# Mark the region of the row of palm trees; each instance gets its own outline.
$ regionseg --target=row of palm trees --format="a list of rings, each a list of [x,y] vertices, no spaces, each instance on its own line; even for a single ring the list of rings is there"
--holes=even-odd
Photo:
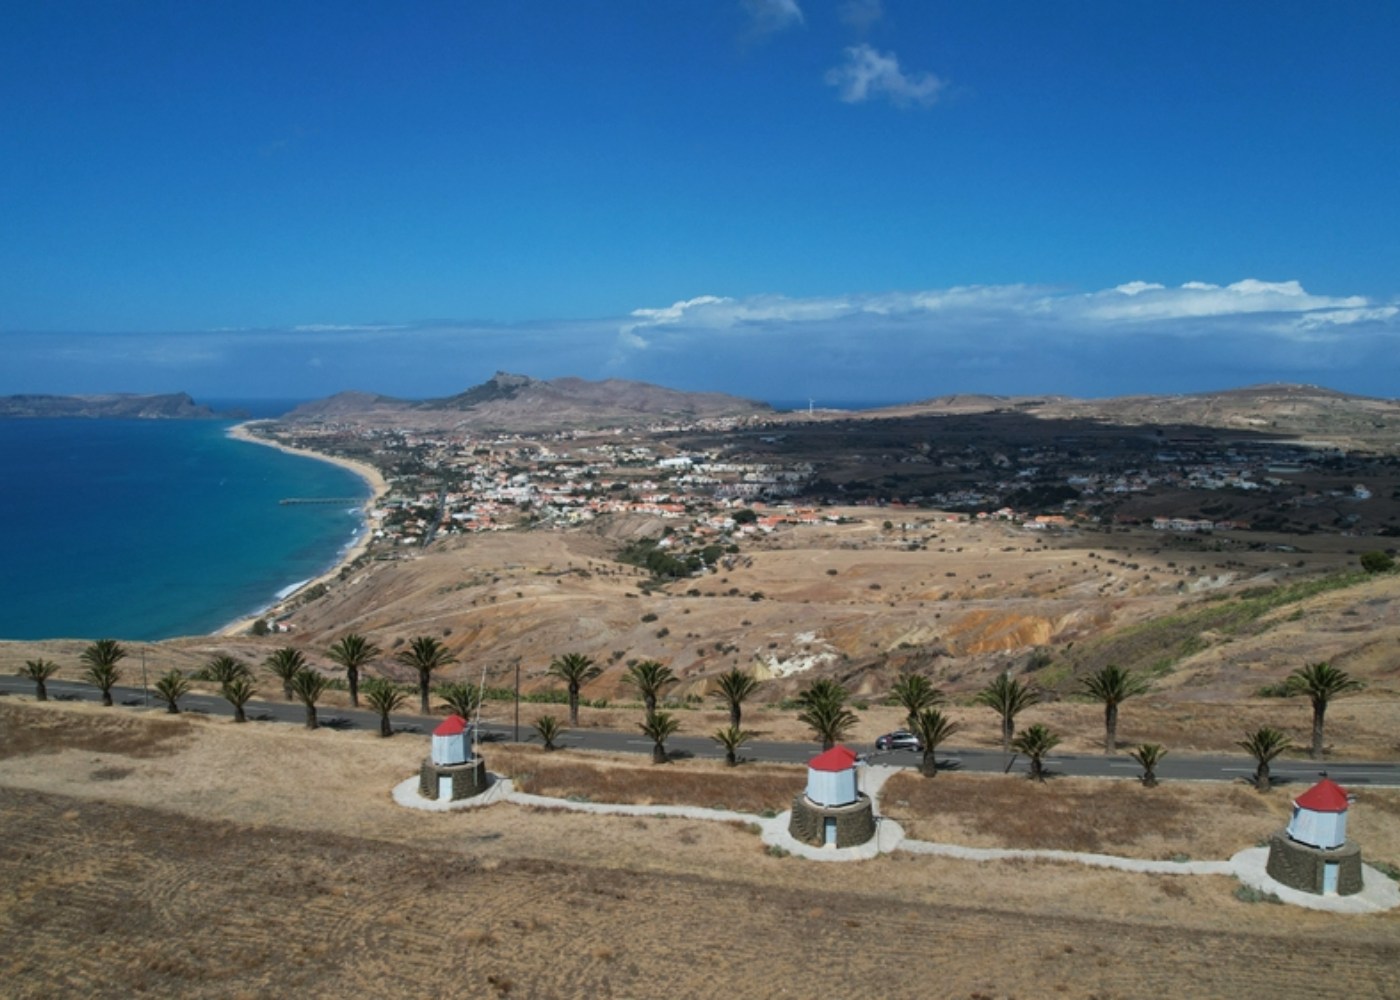
[[[678,680],[670,667],[655,660],[644,659],[629,663],[624,680],[637,691],[644,704],[645,717],[639,728],[653,743],[652,759],[658,764],[670,760],[664,742],[680,730],[680,723],[673,713],[657,709],[663,691]],[[738,764],[738,748],[755,734],[742,728],[742,704],[757,688],[758,680],[735,668],[721,675],[718,681],[719,692],[727,704],[730,716],[730,725],[717,730],[712,737],[725,751],[726,762],[732,767]],[[603,669],[584,653],[570,652],[555,658],[549,665],[548,674],[564,682],[568,693],[570,725],[577,728],[580,694],[583,684],[601,675]],[[547,750],[554,750],[561,727],[552,716],[542,716],[533,723]]]
[[[1024,682],[1002,673],[973,697],[976,703],[992,708],[1001,718],[1003,751],[1026,755],[1034,777],[1043,777],[1043,759],[1061,740],[1039,723],[1017,732],[1016,717],[1040,700],[1037,691]],[[325,654],[345,671],[352,706],[360,706],[360,693],[380,717],[380,734],[391,735],[390,715],[404,704],[408,696],[388,678],[361,675],[383,651],[364,636],[350,633],[333,644]],[[907,726],[924,744],[923,774],[936,775],[936,750],[961,728],[938,707],[945,701],[942,691],[922,674],[906,673],[897,679],[890,696],[906,710]],[[797,695],[798,717],[827,749],[846,739],[859,720],[847,706],[848,692],[835,680],[819,679]],[[1320,760],[1324,750],[1325,713],[1332,699],[1362,686],[1342,670],[1320,661],[1295,670],[1285,681],[1284,692],[1308,696],[1312,707],[1311,756]],[[679,679],[667,665],[653,659],[630,662],[626,678],[645,703],[644,734],[653,741],[653,760],[666,761],[665,741],[681,728],[673,713],[657,710],[662,692]],[[317,728],[316,704],[330,683],[326,676],[310,667],[302,651],[283,646],[266,657],[265,666],[282,682],[284,698],[304,703],[307,728]],[[1147,679],[1112,664],[1082,679],[1082,692],[1104,703],[1105,752],[1116,753],[1119,706],[1148,689]],[[729,710],[731,724],[712,735],[734,765],[738,748],[755,734],[742,728],[742,707],[760,685],[755,678],[735,668],[719,676],[716,689]],[[219,683],[221,694],[233,705],[235,722],[246,722],[245,706],[256,693],[251,667],[233,657],[221,654],[211,659],[197,676]],[[417,636],[393,659],[417,673],[421,713],[428,714],[431,676],[457,659],[436,636]],[[127,651],[113,639],[92,642],[80,655],[85,678],[97,687],[108,707]],[[547,673],[566,684],[570,726],[577,727],[581,687],[602,674],[602,668],[586,654],[570,651],[551,660]],[[1293,746],[1284,733],[1265,726],[1237,744],[1257,760],[1256,785],[1269,787],[1269,762]],[[468,717],[477,709],[481,692],[467,684],[448,684],[437,692],[455,713]],[[189,691],[189,681],[176,669],[156,680],[155,691],[171,713],[178,712],[178,699]],[[1143,783],[1156,784],[1155,768],[1168,751],[1159,744],[1144,743],[1128,752],[1144,768]],[[46,681],[58,671],[58,664],[42,658],[28,661],[20,673],[35,681],[37,700],[47,700]],[[547,750],[553,749],[562,730],[554,718],[545,715],[534,722]]]
[[[1027,756],[1032,778],[1044,780],[1044,759],[1061,739],[1041,723],[1016,731],[1016,716],[1039,700],[1039,694],[1027,684],[1002,673],[973,697],[977,703],[992,708],[1000,716],[1004,752]],[[923,745],[922,773],[932,778],[937,772],[936,750],[961,728],[939,709],[944,694],[925,676],[907,672],[897,680],[890,695],[906,710],[906,724]],[[1360,683],[1328,663],[1313,663],[1294,671],[1285,682],[1285,692],[1308,696],[1313,710],[1311,756],[1320,760],[1324,751],[1325,712],[1333,697],[1361,687]],[[845,738],[858,720],[845,705],[847,693],[836,681],[818,680],[799,694],[800,717],[827,749]],[[1105,752],[1116,753],[1119,706],[1148,689],[1147,679],[1111,664],[1081,680],[1083,692],[1103,703],[1105,711]],[[1281,731],[1263,726],[1236,744],[1256,759],[1255,785],[1264,792],[1270,787],[1269,763],[1293,745]],[[1168,751],[1160,744],[1144,743],[1128,752],[1143,769],[1142,783],[1149,787],[1157,785],[1156,769]]]

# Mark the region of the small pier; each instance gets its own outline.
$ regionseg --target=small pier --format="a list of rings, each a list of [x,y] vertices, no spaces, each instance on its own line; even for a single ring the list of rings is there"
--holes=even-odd
[[[365,499],[359,498],[329,497],[291,497],[281,499],[278,504],[287,505],[328,504],[358,506],[363,505]]]

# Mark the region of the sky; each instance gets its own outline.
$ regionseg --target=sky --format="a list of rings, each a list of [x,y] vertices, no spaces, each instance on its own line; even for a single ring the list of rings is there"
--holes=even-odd
[[[1283,380],[1395,398],[1400,305],[1400,3],[1274,0],[453,0],[449,2],[50,0],[0,5],[0,393],[189,392],[199,398],[315,398],[350,389],[414,398],[454,394],[503,370],[538,377],[624,378],[771,400],[893,402],[959,392],[1084,395],[1200,391]]]

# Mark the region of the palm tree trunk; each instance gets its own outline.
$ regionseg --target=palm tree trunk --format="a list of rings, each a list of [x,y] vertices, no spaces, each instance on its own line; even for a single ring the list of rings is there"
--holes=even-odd
[[[1323,756],[1324,742],[1324,719],[1326,708],[1325,703],[1314,704],[1311,743],[1311,759],[1316,760],[1321,760]]]
[[[240,704],[234,706],[234,723],[243,723],[247,722],[244,706]]]
[[[427,716],[430,712],[429,697],[429,675],[425,672],[420,672],[419,684],[420,702],[420,713]]]
[[[1270,768],[1268,763],[1260,761],[1256,771],[1255,780],[1256,789],[1261,792],[1268,792],[1271,788]]]
[[[669,759],[663,744],[658,742],[654,744],[652,758],[653,764],[665,764],[669,762]]]
[[[1042,761],[1039,755],[1032,755],[1030,758],[1030,774],[1033,779],[1039,782],[1044,782],[1044,775]]]
[[[48,700],[46,685],[43,680],[38,680],[36,683],[36,700],[42,702]]]
[[[924,777],[931,778],[936,777],[937,771],[937,766],[934,751],[930,748],[926,748],[923,754],[921,765],[921,772]]]
[[[102,705],[108,707],[113,707],[113,701],[110,689],[104,689],[102,692]]]
[[[1009,716],[1004,716],[1002,722],[1003,752],[1009,755],[1011,748],[1011,743],[1014,733],[1014,719]]]
[[[1143,787],[1156,787],[1158,783],[1155,774],[1155,770],[1151,768],[1145,768],[1142,780]]]
[[[387,738],[392,736],[392,729],[390,721],[390,717],[388,713],[382,713],[380,717],[380,738]]]
[[[735,749],[731,748],[726,748],[726,762],[728,767],[737,767],[737,757]]]
[[[1117,704],[1106,704],[1105,711],[1105,753],[1110,754],[1116,752],[1116,735],[1118,715]]]
[[[656,712],[656,708],[657,700],[655,694],[646,694],[644,698],[646,717],[648,721],[654,719]]]
[[[171,699],[167,704],[167,714],[179,714],[179,709],[175,699]]]
[[[358,669],[354,667],[349,667],[346,672],[352,707],[359,708],[359,703],[358,693],[359,683]]]
[[[577,728],[578,724],[579,692],[579,688],[575,685],[571,684],[569,690],[569,700],[570,722],[571,727]]]
[[[739,729],[741,724],[741,708],[739,703],[736,701],[730,705],[730,719],[732,728]]]

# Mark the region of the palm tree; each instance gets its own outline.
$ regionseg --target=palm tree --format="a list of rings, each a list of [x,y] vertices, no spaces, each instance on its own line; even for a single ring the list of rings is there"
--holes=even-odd
[[[534,722],[533,726],[543,742],[543,750],[552,752],[557,749],[556,741],[562,734],[563,728],[555,717],[547,715],[539,716]]]
[[[655,660],[639,660],[629,665],[626,677],[627,682],[637,689],[644,701],[647,717],[651,719],[656,713],[657,700],[662,689],[678,680],[669,667]]]
[[[1295,670],[1286,680],[1286,689],[1290,695],[1305,694],[1310,698],[1313,712],[1310,756],[1315,760],[1321,760],[1324,750],[1324,722],[1326,710],[1331,699],[1346,692],[1358,689],[1362,686],[1360,682],[1350,677],[1347,673],[1324,662],[1318,662]]]
[[[713,734],[712,739],[724,748],[727,766],[733,767],[738,765],[737,750],[756,734],[732,725],[728,727],[719,729]]]
[[[562,680],[567,684],[571,727],[578,727],[578,716],[579,694],[582,685],[599,676],[603,671],[592,659],[582,653],[572,652],[560,656],[551,661],[547,673]]]
[[[433,672],[456,662],[456,656],[447,649],[438,638],[430,636],[419,636],[410,640],[409,648],[398,653],[395,658],[399,662],[415,670],[419,678],[420,712],[425,715],[429,713],[429,683]]]
[[[1013,740],[1011,746],[1019,753],[1026,755],[1030,763],[1030,777],[1043,783],[1045,774],[1043,759],[1052,749],[1060,743],[1060,738],[1042,724],[1034,724],[1021,731]]]
[[[797,700],[802,709],[798,717],[799,721],[809,726],[825,750],[830,749],[837,743],[845,739],[858,720],[854,713],[845,707],[847,692],[839,683],[828,679],[820,679],[799,693]]]
[[[328,685],[328,679],[319,672],[308,668],[300,671],[292,678],[291,686],[295,695],[305,706],[306,714],[305,727],[314,731],[318,726],[316,703]]]
[[[669,758],[664,746],[665,740],[676,733],[680,728],[680,722],[669,712],[659,711],[649,717],[640,727],[643,733],[653,741],[652,763],[660,764],[669,763]]]
[[[1147,690],[1148,684],[1147,680],[1115,665],[1109,665],[1082,680],[1082,685],[1086,693],[1103,702],[1105,707],[1105,752],[1110,754],[1116,752],[1116,736],[1119,705],[1128,698],[1141,694]]]
[[[165,702],[169,714],[179,714],[178,699],[189,692],[190,683],[178,669],[172,669],[157,680],[154,686],[159,699]]]
[[[1142,783],[1145,787],[1155,787],[1158,783],[1155,772],[1157,766],[1167,754],[1166,748],[1158,744],[1142,744],[1129,752],[1130,756],[1143,768]]]
[[[378,647],[362,635],[351,633],[343,637],[330,647],[327,654],[331,660],[345,669],[352,707],[359,707],[359,671],[382,652]]]
[[[393,732],[389,715],[400,708],[407,699],[407,694],[389,680],[377,677],[366,678],[363,688],[366,701],[372,709],[378,713],[380,718],[380,737],[385,738],[392,736]]]
[[[755,690],[760,684],[755,678],[742,672],[736,667],[717,677],[717,683],[720,695],[727,705],[730,715],[730,724],[733,729],[741,726],[742,704]]]
[[[921,712],[942,702],[943,694],[928,678],[921,674],[913,673],[903,673],[896,681],[892,689],[892,695],[907,712],[906,724],[908,729],[914,731]]]
[[[80,655],[80,660],[86,665],[85,678],[100,689],[102,696],[102,705],[110,707],[113,703],[111,690],[120,678],[119,662],[127,656],[125,649],[113,639],[101,639],[87,646]]]
[[[848,695],[846,689],[835,680],[823,678],[815,681],[806,688],[799,692],[796,699],[800,706],[805,707],[820,703],[835,704],[843,705]]]
[[[41,658],[36,660],[27,660],[24,667],[18,671],[19,675],[33,680],[36,686],[36,701],[48,701],[46,682],[59,670],[59,665],[53,661]]]
[[[1236,743],[1257,761],[1253,782],[1258,791],[1267,792],[1271,789],[1270,762],[1293,746],[1288,737],[1280,731],[1266,726],[1246,735],[1245,739]]]
[[[924,708],[914,719],[912,729],[923,745],[921,771],[925,777],[936,777],[937,767],[935,753],[937,747],[960,729],[960,725],[945,715],[938,708]]]
[[[282,682],[285,700],[291,701],[294,695],[293,684],[294,677],[307,666],[304,654],[292,647],[283,647],[276,650],[266,659],[265,664]]]
[[[247,721],[245,710],[245,706],[252,698],[256,689],[250,677],[245,675],[238,675],[222,685],[221,694],[233,706],[235,723],[243,723]]]
[[[975,695],[975,702],[991,708],[999,714],[1002,724],[1002,738],[1004,754],[1011,752],[1016,715],[1039,700],[1038,694],[1030,687],[1004,673],[1000,675]]]
[[[438,696],[448,707],[451,713],[459,716],[466,720],[470,720],[477,710],[480,700],[478,687],[470,684],[458,682],[440,686],[436,692]]]
[[[225,686],[240,677],[252,680],[252,672],[246,663],[227,654],[223,654],[214,657],[207,663],[198,676],[218,683]]]

